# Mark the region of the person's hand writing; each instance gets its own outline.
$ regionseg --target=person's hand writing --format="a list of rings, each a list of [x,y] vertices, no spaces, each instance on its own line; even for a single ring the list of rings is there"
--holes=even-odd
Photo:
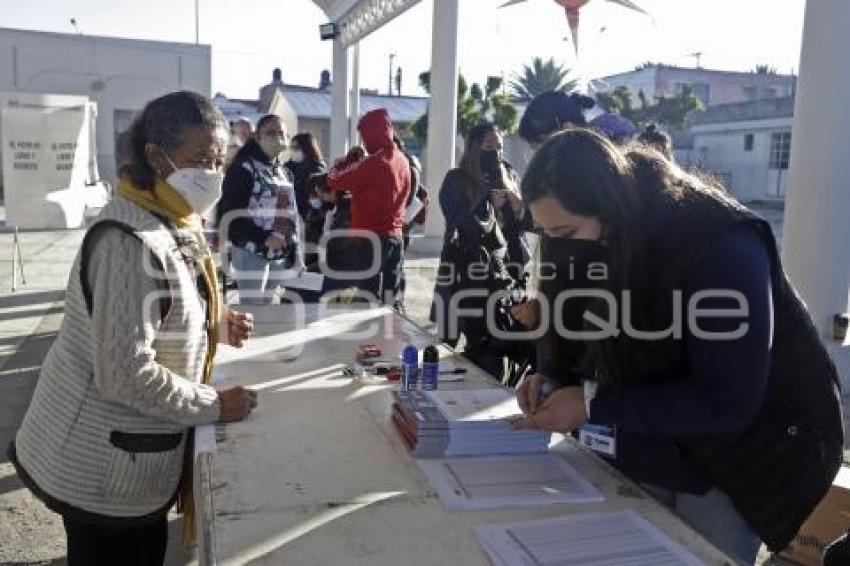
[[[582,387],[569,386],[558,389],[551,393],[535,412],[527,413],[513,421],[512,425],[514,429],[532,429],[563,433],[567,433],[579,428],[586,424],[588,418],[585,405],[584,392]]]
[[[522,379],[516,389],[516,393],[519,406],[524,415],[528,415],[536,412],[544,387],[548,385],[545,377],[538,374],[529,374]]]

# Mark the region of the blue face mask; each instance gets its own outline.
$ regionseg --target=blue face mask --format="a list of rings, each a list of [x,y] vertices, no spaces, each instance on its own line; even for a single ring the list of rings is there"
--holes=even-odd
[[[322,206],[322,200],[318,198],[314,197],[309,199],[309,203],[312,209],[320,209]]]

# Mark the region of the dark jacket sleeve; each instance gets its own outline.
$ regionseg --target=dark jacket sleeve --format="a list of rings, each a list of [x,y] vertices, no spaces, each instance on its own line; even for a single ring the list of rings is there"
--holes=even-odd
[[[219,226],[226,215],[235,211],[241,211],[230,221],[228,229],[228,239],[235,245],[242,247],[249,242],[253,242],[259,247],[263,245],[272,232],[262,229],[253,222],[249,209],[250,196],[254,181],[253,175],[243,166],[244,160],[236,160],[227,170],[223,184],[221,201],[219,207]]]
[[[566,368],[561,367],[552,360],[542,342],[536,343],[536,373],[548,379],[559,387],[566,386],[578,386],[582,385],[582,375],[576,371]]]
[[[443,214],[445,218],[446,234],[450,234],[472,215],[469,205],[464,200],[460,195],[456,177],[453,172],[449,172],[445,177],[439,192],[439,203]]]
[[[719,239],[714,247],[690,276],[684,293],[686,302],[698,291],[713,289],[738,291],[746,300],[750,314],[746,318],[726,317],[697,319],[702,332],[734,332],[743,322],[748,325],[747,331],[741,338],[720,340],[697,338],[689,324],[685,324],[685,345],[688,357],[689,374],[678,381],[650,386],[632,386],[616,392],[602,387],[590,405],[590,420],[594,423],[615,425],[625,430],[653,437],[678,438],[737,432],[746,427],[756,415],[767,385],[773,329],[773,310],[770,279],[771,266],[765,244],[753,228],[743,225],[731,229]],[[738,301],[728,298],[706,298],[697,303],[700,309],[738,308]]]

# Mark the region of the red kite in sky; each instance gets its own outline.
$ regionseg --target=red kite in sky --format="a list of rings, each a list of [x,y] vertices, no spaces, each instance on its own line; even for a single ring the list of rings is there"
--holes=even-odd
[[[557,4],[563,7],[566,13],[572,36],[574,48],[578,54],[578,43],[579,13],[580,9],[592,0],[554,0]],[[609,2],[646,14],[647,12],[630,0],[606,0]],[[528,0],[511,0],[501,5],[502,8],[521,3]]]

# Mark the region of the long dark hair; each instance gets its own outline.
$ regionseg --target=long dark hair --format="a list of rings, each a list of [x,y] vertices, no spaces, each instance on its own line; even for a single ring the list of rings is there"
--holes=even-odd
[[[292,145],[297,146],[304,154],[306,159],[316,164],[321,163],[324,161],[322,153],[313,135],[308,132],[301,132],[292,137]]]
[[[478,197],[483,183],[483,173],[481,167],[481,147],[485,137],[491,133],[499,134],[500,130],[496,125],[490,122],[482,122],[472,128],[466,137],[464,151],[457,168],[461,178],[457,188],[461,191],[462,200],[468,205],[474,204]]]
[[[648,234],[652,219],[663,218],[669,203],[679,199],[688,191],[703,191],[720,195],[720,189],[709,181],[688,174],[657,152],[640,144],[619,148],[601,135],[586,129],[574,128],[555,135],[538,150],[529,165],[522,183],[523,199],[529,204],[545,196],[553,198],[573,214],[598,218],[603,227],[602,240],[608,251],[608,279],[600,284],[619,301],[625,289],[632,292],[632,320],[639,325],[645,320],[653,287],[653,274],[649,272],[647,259],[651,242]],[[597,370],[600,381],[616,386],[624,383],[635,366],[636,344],[623,333],[615,338],[587,342],[585,365]],[[609,321],[606,302],[593,300],[588,309]],[[553,328],[543,341],[551,354],[558,356],[557,339]],[[553,304],[555,296],[545,296]]]
[[[152,190],[156,179],[156,173],[148,161],[145,152],[146,144],[153,143],[159,146],[168,154],[177,149],[184,141],[186,132],[191,128],[200,127],[229,129],[226,119],[211,101],[202,95],[191,91],[178,91],[157,98],[149,102],[130,127],[127,160],[121,164],[119,175],[127,178],[139,189]]]

